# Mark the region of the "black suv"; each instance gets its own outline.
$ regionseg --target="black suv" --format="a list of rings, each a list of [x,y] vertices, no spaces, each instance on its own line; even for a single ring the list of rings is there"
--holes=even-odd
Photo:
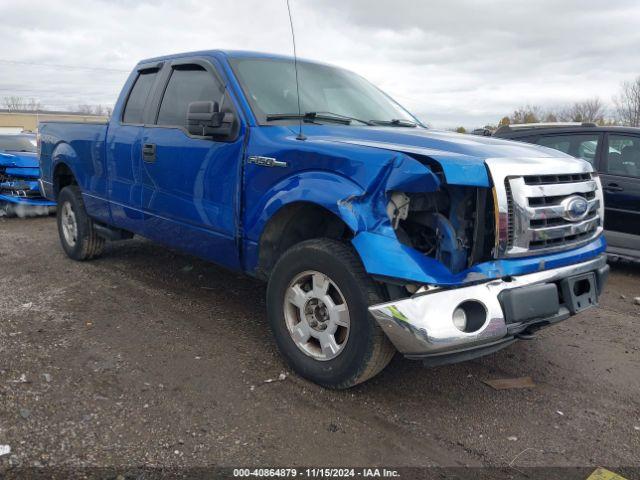
[[[499,128],[492,136],[530,143],[555,149],[590,162],[599,173],[603,185],[605,201],[605,232],[608,244],[608,251],[611,255],[640,259],[640,128],[614,127],[603,127],[588,123],[580,124],[529,124],[505,126]]]

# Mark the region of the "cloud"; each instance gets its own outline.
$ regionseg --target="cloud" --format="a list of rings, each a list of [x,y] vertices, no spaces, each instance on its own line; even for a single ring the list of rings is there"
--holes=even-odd
[[[300,56],[343,66],[364,75],[430,124],[441,127],[481,125],[494,122],[523,103],[555,105],[598,95],[607,103],[623,81],[640,75],[640,28],[640,4],[634,0],[621,0],[605,3],[594,0],[539,0],[535,2],[516,2],[512,0],[461,1],[364,0],[291,0]],[[0,96],[14,94],[39,98],[47,107],[64,109],[83,103],[113,104],[129,69],[141,59],[174,52],[216,48],[245,49],[290,54],[292,50],[285,0],[218,0],[214,2],[178,1],[155,2],[116,0],[38,0],[27,4],[0,2],[0,44],[11,46],[0,53]],[[37,64],[83,66],[88,69],[59,68],[1,62],[8,60]]]

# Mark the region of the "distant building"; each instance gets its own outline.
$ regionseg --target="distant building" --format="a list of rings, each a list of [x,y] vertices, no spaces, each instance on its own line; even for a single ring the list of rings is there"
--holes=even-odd
[[[12,112],[0,109],[0,133],[19,133],[23,131],[29,131],[36,132],[40,121],[58,121],[81,122],[89,123],[94,122],[106,122],[108,117],[95,115],[69,112],[49,111],[23,112]]]

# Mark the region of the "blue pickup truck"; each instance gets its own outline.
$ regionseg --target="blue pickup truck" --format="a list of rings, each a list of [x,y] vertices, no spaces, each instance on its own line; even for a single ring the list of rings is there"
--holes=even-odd
[[[42,122],[40,129],[41,188],[58,206],[58,228],[63,249],[74,260],[88,260],[102,253],[105,241],[138,235],[267,281],[267,315],[279,350],[298,374],[331,388],[348,388],[378,374],[396,352],[434,366],[486,355],[597,304],[607,276],[603,230],[603,196],[599,178],[588,163],[547,148],[491,138],[460,135],[428,129],[391,98],[359,76],[341,68],[298,60],[299,98],[293,58],[249,52],[205,51],[154,58],[138,64],[127,80],[108,124]]]

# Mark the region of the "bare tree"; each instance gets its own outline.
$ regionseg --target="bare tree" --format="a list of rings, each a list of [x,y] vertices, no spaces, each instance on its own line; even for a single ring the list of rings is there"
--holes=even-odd
[[[94,105],[85,104],[81,104],[76,107],[76,112],[86,115],[109,116],[111,115],[112,107],[108,106],[104,106],[100,104]]]
[[[510,124],[516,124],[537,123],[541,121],[545,116],[544,111],[541,106],[533,105],[527,105],[517,108],[511,115],[508,119]],[[504,124],[505,119],[501,120],[501,124]]]
[[[601,124],[605,122],[606,110],[605,106],[597,96],[583,101],[577,102],[561,111],[558,115],[561,121],[580,122],[589,122]]]
[[[42,108],[41,102],[33,98],[27,99],[23,97],[17,96],[8,96],[4,98],[3,103],[6,109],[13,112],[31,112],[41,110]]]
[[[633,81],[623,83],[619,95],[614,97],[614,101],[616,108],[616,118],[619,123],[623,125],[635,127],[640,127],[640,76]]]
[[[93,108],[91,105],[87,104],[82,104],[77,106],[76,110],[77,112],[82,114],[89,115],[93,114]]]

